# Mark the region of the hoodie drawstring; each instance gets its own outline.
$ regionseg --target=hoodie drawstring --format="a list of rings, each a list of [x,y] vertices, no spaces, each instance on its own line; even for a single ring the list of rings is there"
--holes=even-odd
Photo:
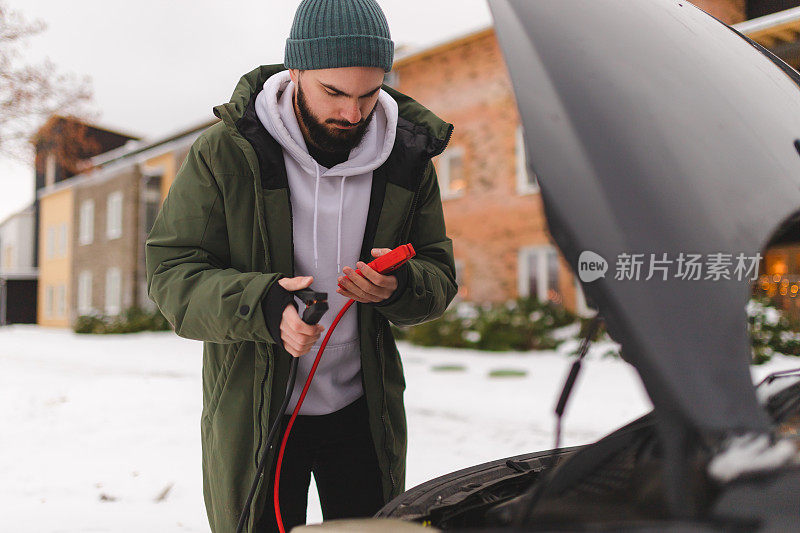
[[[342,176],[341,184],[340,189],[340,196],[338,216],[337,231],[337,275],[342,272],[341,261],[341,244],[342,224],[343,202],[343,195],[346,176]]]
[[[320,165],[315,162],[316,174],[314,205],[313,233],[314,249],[314,266],[315,270],[318,269],[318,249],[317,236],[318,214],[318,200],[319,196],[320,174]]]
[[[318,211],[319,189],[321,176],[320,171],[320,166],[315,160],[316,178],[315,184],[314,207],[313,234],[314,248],[314,263],[315,271],[318,267]],[[347,176],[342,176],[341,182],[337,226],[337,276],[341,271],[341,253],[343,201],[345,181]]]

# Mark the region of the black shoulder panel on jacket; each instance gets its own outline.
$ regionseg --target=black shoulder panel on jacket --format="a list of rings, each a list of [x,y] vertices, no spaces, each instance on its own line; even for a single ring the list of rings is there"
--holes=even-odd
[[[247,104],[244,114],[236,123],[236,127],[244,138],[253,145],[259,162],[261,184],[262,188],[271,190],[284,188],[288,188],[288,177],[286,172],[282,149],[280,145],[266,130],[260,121],[255,110],[255,101],[258,93],[254,93]]]
[[[422,178],[424,168],[431,156],[431,139],[424,127],[416,125],[399,116],[397,126],[395,143],[392,151],[386,162],[382,165],[387,171],[387,181],[411,191],[416,191]]]

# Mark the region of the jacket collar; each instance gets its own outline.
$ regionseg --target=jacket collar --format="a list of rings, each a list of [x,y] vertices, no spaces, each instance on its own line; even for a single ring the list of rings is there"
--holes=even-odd
[[[449,141],[453,126],[441,119],[432,112],[408,96],[383,84],[382,88],[398,103],[398,114],[401,119],[397,127],[405,129],[417,139],[417,145],[428,158],[433,157],[443,152]],[[236,124],[244,115],[251,99],[262,90],[264,82],[271,76],[286,69],[283,64],[261,65],[242,76],[236,86],[228,103],[215,106],[213,110],[214,114],[224,122],[227,127],[238,133]]]

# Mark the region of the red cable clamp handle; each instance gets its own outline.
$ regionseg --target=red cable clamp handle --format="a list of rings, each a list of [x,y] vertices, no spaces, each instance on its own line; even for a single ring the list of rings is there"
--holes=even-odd
[[[411,244],[404,244],[381,256],[368,263],[368,266],[380,274],[385,274],[394,271],[415,256],[415,250]],[[356,273],[363,275],[360,270],[356,270]]]

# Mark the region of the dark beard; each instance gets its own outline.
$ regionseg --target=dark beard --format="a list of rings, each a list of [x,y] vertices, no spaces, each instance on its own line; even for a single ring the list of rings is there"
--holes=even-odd
[[[323,123],[310,111],[298,79],[298,87],[296,100],[301,119],[306,128],[312,144],[319,150],[330,153],[347,153],[360,143],[371,121],[377,106],[377,102],[368,116],[360,121],[357,127],[350,130],[331,131],[325,124],[353,125],[349,122],[329,119]]]

